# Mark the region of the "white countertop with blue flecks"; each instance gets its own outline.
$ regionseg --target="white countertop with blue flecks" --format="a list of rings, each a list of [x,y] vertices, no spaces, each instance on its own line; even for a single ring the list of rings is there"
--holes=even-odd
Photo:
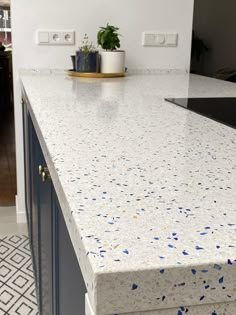
[[[59,72],[35,71],[22,74],[21,79],[30,104],[30,111],[58,196],[87,287],[90,303],[96,315],[116,314],[174,308],[179,310],[172,314],[185,314],[184,307],[224,302],[235,310],[236,306],[232,302],[236,300],[236,130],[164,101],[165,97],[221,97],[236,96],[236,85],[204,77],[172,72],[168,73],[133,75],[116,79],[87,79],[71,78]],[[209,307],[204,315],[219,314],[215,306]]]

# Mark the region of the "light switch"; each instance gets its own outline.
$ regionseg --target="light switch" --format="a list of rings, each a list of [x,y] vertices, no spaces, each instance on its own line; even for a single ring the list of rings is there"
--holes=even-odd
[[[39,31],[38,34],[38,44],[48,44],[49,42],[49,33],[45,31]]]
[[[164,45],[166,41],[165,35],[163,34],[159,34],[158,36],[157,34],[155,38],[156,44],[160,45]]]
[[[142,37],[142,44],[143,46],[156,47],[176,47],[178,43],[178,34],[173,32],[174,33],[163,33],[152,31],[150,32],[143,32]]]

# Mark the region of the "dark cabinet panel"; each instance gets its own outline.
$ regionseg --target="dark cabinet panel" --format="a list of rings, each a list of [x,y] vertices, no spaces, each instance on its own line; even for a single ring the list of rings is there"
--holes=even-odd
[[[38,174],[37,165],[38,161],[37,150],[38,140],[30,117],[28,117],[29,131],[29,136],[30,160],[29,158],[30,163],[29,166],[30,168],[28,172],[30,177],[30,187],[29,192],[25,195],[31,194],[31,205],[29,211],[29,217],[31,217],[31,222],[29,222],[31,234],[32,253],[36,282],[36,290],[39,297],[39,281],[40,277],[39,270],[39,223],[38,200],[38,189],[37,185],[38,179]]]
[[[57,315],[84,315],[85,309],[85,297],[86,289],[76,255],[72,244],[70,238],[60,206],[57,200],[56,194],[54,197],[55,229],[55,240],[56,244],[55,253],[55,263],[56,267],[55,272],[55,287],[57,288],[56,293],[56,303]]]
[[[52,185],[50,180],[42,181],[42,174],[38,174],[38,181],[37,185],[38,193],[38,202],[37,207],[39,222],[39,263],[40,273],[39,271],[40,279],[39,283],[40,285],[40,314],[47,315],[53,315],[53,296],[52,273],[52,259],[53,255],[52,238]],[[44,170],[46,167],[46,162],[43,155],[41,148],[38,142],[36,142],[37,146],[37,156],[38,158],[36,167],[38,171],[40,165]]]
[[[31,245],[35,275],[37,293],[40,315],[84,315],[85,311],[85,297],[86,289],[78,262],[65,222],[47,167],[45,159],[32,122],[26,103],[23,106],[24,130],[25,175],[26,201],[27,216],[30,234]],[[38,167],[41,166],[41,175]],[[45,174],[42,174],[43,170]]]

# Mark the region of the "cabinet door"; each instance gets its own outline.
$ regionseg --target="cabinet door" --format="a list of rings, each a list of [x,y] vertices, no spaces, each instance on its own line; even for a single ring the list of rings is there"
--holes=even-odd
[[[28,132],[29,138],[29,157],[28,159],[29,163],[25,176],[29,176],[29,186],[27,195],[30,194],[30,205],[29,217],[31,217],[30,221],[31,239],[34,268],[35,273],[37,294],[40,312],[40,315],[53,315],[53,303],[52,296],[53,298],[52,285],[52,251],[53,253],[52,244],[52,185],[50,180],[43,182],[42,177],[39,173],[39,164],[44,168],[47,167],[35,130],[28,112],[28,120],[29,128]]]
[[[38,189],[37,185],[39,176],[37,167],[38,163],[38,159],[37,150],[38,142],[36,134],[34,128],[33,124],[30,118],[28,122],[29,132],[28,130],[29,138],[29,144],[30,152],[29,150],[30,157],[29,161],[30,161],[28,173],[30,174],[30,190],[31,197],[30,210],[29,210],[31,218],[30,220],[31,228],[30,226],[31,236],[31,240],[32,256],[34,268],[35,275],[36,285],[37,296],[39,297],[39,278],[40,280],[39,271],[39,224],[38,201]]]
[[[37,188],[38,190],[38,200],[37,207],[39,222],[39,267],[40,271],[39,273],[40,279],[39,283],[40,291],[40,315],[53,315],[53,289],[52,282],[53,284],[52,271],[53,254],[52,237],[52,186],[50,178],[43,180],[42,175],[38,174]],[[37,170],[41,165],[47,173],[47,166],[39,143],[37,141]]]
[[[54,194],[54,216],[55,220],[54,225],[54,238],[56,246],[55,249],[55,268],[54,285],[56,289],[55,292],[56,315],[85,315],[85,297],[86,289],[78,262],[65,222],[60,206],[55,193]]]

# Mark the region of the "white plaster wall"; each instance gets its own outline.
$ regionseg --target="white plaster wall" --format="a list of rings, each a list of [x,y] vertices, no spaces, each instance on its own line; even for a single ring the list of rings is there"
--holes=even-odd
[[[18,199],[17,197],[18,213],[24,212],[23,145],[20,93],[18,73],[20,68],[71,68],[70,55],[75,51],[75,47],[65,46],[36,46],[35,41],[35,30],[40,29],[74,29],[76,33],[76,47],[81,41],[85,32],[94,42],[99,26],[109,22],[119,27],[122,35],[122,48],[126,50],[127,56],[127,68],[140,68],[189,69],[193,9],[193,0],[77,0],[70,0],[66,1],[58,0],[11,0],[12,14],[13,44],[13,60],[14,74],[16,137]],[[164,32],[179,32],[179,43],[177,48],[144,48],[141,44],[141,35],[143,31],[157,31]]]

